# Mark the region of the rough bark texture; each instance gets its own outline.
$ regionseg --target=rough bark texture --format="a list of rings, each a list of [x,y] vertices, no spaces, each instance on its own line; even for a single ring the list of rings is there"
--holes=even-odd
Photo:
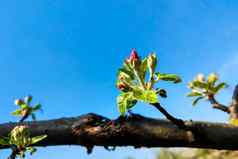
[[[230,112],[230,118],[233,119],[238,119],[238,85],[236,85],[236,86],[233,93],[232,100],[230,107],[229,106]]]
[[[91,151],[93,146],[103,146],[106,148],[110,146],[133,146],[137,148],[142,147],[185,147],[208,148],[217,149],[238,150],[238,128],[227,124],[217,123],[198,122],[186,121],[185,124],[191,131],[187,131],[180,129],[169,121],[149,118],[137,115],[124,121],[122,120],[117,120],[113,123],[107,118],[94,114],[88,114],[77,117],[71,118],[64,118],[52,120],[28,122],[24,122],[19,124],[29,125],[32,136],[47,134],[48,136],[46,139],[36,145],[37,146],[75,145],[87,146],[89,152]],[[12,129],[19,123],[6,123],[0,125],[0,136],[7,136]],[[7,147],[0,147],[1,148],[9,148]]]

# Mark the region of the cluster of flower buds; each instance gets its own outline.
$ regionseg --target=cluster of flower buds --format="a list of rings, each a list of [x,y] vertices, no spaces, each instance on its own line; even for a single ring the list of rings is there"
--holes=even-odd
[[[16,126],[11,132],[11,136],[10,134],[11,139],[11,143],[16,145],[19,146],[23,147],[23,146],[28,144],[30,141],[29,142],[30,136],[29,131],[27,126],[21,125],[20,126]]]
[[[216,73],[212,73],[208,75],[207,80],[204,75],[205,74],[201,74],[201,73],[197,75],[194,80],[189,83],[188,86],[192,91],[191,93],[199,95],[200,94],[201,94],[207,98],[209,99],[213,98],[214,94],[215,94],[221,89],[225,87],[225,83],[220,83],[220,86],[215,86],[215,84],[218,79],[218,75]]]

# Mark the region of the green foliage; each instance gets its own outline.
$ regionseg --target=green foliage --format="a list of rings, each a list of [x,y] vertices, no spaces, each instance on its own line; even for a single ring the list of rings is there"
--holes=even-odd
[[[29,151],[31,155],[35,152],[36,152],[36,148],[32,147],[32,145],[37,143],[41,141],[47,137],[47,135],[43,135],[32,137],[31,136],[29,130],[30,129],[26,126],[20,125],[22,126],[16,126],[10,133],[8,137],[4,137],[0,138],[0,145],[7,146],[12,146],[12,145],[16,146],[18,151],[19,151],[17,155],[21,158],[24,158],[26,150],[27,151]]]
[[[157,79],[158,80],[169,81],[173,81],[171,82],[177,83],[181,82],[181,78],[175,74],[168,74],[156,73]]]
[[[159,102],[158,95],[162,97],[167,97],[167,92],[163,89],[159,88],[155,88],[155,84],[161,80],[166,81],[171,81],[175,83],[181,82],[181,78],[174,74],[170,74],[156,73],[157,60],[158,62],[155,52],[149,55],[143,59],[140,58],[135,50],[132,50],[131,54],[129,58],[124,61],[123,67],[118,70],[117,79],[117,84],[116,82],[117,88],[121,91],[117,98],[117,104],[120,112],[122,116],[125,116],[127,111],[133,107],[139,101],[151,104],[151,103],[155,103]]]
[[[124,116],[126,113],[126,111],[135,105],[137,101],[136,100],[133,95],[133,92],[128,92],[124,93],[124,92],[120,94],[117,98],[117,100],[119,111],[121,114],[122,115]]]
[[[191,97],[195,97],[195,99],[193,101],[193,105],[196,105],[200,100],[205,98],[209,99],[212,96],[216,95],[222,89],[227,87],[227,84],[223,82],[219,83],[218,82],[218,75],[214,73],[210,73],[212,74],[208,75],[207,80],[203,74],[198,74],[195,79],[188,84],[188,86],[191,90],[191,92],[186,96]]]
[[[24,116],[31,116],[33,120],[36,120],[35,112],[39,111],[43,107],[39,103],[32,106],[31,107],[32,96],[26,96],[23,101],[23,99],[16,99],[15,101],[15,105],[19,106],[20,108],[11,113],[12,115],[17,116],[23,117]]]

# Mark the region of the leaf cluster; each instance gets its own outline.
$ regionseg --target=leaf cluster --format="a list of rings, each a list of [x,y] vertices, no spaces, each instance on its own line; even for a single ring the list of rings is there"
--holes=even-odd
[[[22,126],[16,126],[10,133],[8,137],[4,137],[0,138],[0,144],[6,146],[11,146],[9,147],[15,146],[18,151],[17,155],[21,158],[24,158],[25,156],[25,152],[28,151],[29,151],[31,155],[36,152],[36,147],[35,149],[32,145],[37,143],[46,138],[47,136],[48,135],[43,135],[32,137],[30,136],[30,132],[28,127],[26,126],[20,125]]]
[[[133,107],[139,101],[147,103],[155,103],[159,102],[158,95],[162,97],[167,97],[167,93],[166,90],[159,88],[155,88],[155,84],[160,81],[170,81],[174,83],[178,83],[181,82],[181,78],[175,74],[168,74],[157,72],[156,71],[157,62],[158,60],[155,53],[152,53],[143,59],[140,58],[135,50],[133,49],[129,58],[125,60],[122,67],[118,70],[117,81],[116,85],[120,92],[119,96],[117,98],[117,104],[120,112],[122,116],[125,116],[127,111]]]
[[[16,110],[13,113],[12,111],[12,115],[16,116],[20,116],[22,117],[27,116],[31,116],[33,120],[36,120],[36,117],[35,112],[40,111],[42,107],[40,103],[34,104],[36,105],[31,106],[32,96],[27,96],[23,99],[16,99],[15,101],[15,105],[19,106],[20,108]]]
[[[195,97],[192,104],[195,106],[200,100],[206,98],[208,99],[212,97],[218,93],[219,91],[228,86],[225,82],[218,82],[218,75],[214,73],[212,73],[208,75],[207,80],[203,74],[198,74],[193,81],[191,81],[188,85],[188,86],[191,90],[191,92],[186,96],[191,97]]]

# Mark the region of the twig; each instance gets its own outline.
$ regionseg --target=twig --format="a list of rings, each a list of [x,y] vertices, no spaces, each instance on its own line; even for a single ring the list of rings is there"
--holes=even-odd
[[[234,104],[238,104],[238,84],[237,84],[234,90],[232,98],[232,103]]]
[[[151,105],[155,106],[167,119],[177,126],[182,129],[186,129],[187,128],[183,120],[179,119],[178,119],[174,117],[170,114],[162,107],[160,103],[151,103]]]
[[[219,103],[215,98],[213,94],[212,94],[208,96],[208,99],[209,101],[212,105],[214,109],[216,109],[220,110],[229,114],[230,112],[229,107],[228,107],[224,105]]]

